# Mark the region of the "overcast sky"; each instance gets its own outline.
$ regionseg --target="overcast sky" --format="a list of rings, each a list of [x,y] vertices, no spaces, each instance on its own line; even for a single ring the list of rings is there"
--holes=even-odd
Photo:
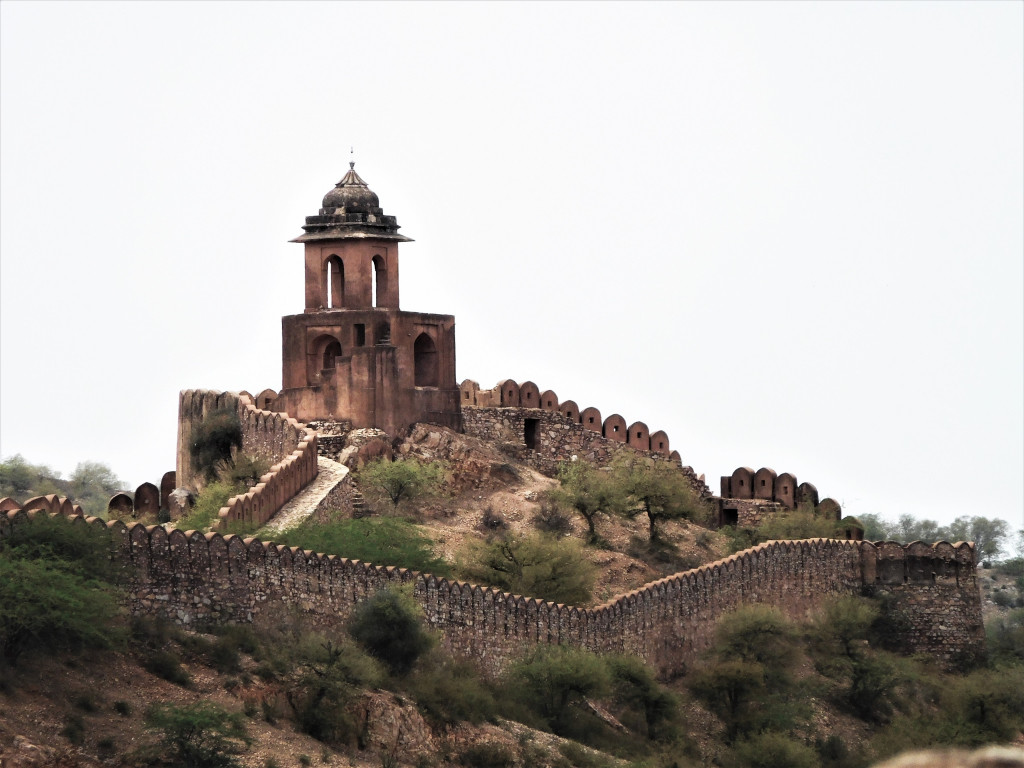
[[[672,447],[718,492],[719,477],[740,466],[788,471],[839,501],[847,514],[913,515],[947,522],[962,514],[1000,516],[1024,526],[1024,3],[717,3],[57,3],[4,1],[0,6],[2,101],[0,112],[0,456],[20,455],[68,474],[81,459],[104,461],[133,488],[174,467],[177,391],[190,387],[257,391],[281,386],[281,316],[303,311],[303,247],[288,243],[345,170],[354,146],[356,167],[413,242],[402,246],[402,308],[457,316],[457,375],[489,387],[508,377],[669,433]]]

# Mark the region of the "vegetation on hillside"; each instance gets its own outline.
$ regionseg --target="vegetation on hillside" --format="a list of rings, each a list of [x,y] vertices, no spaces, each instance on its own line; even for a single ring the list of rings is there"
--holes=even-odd
[[[390,503],[393,512],[397,512],[400,506],[409,506],[414,502],[437,494],[440,490],[445,476],[446,468],[442,462],[422,462],[413,458],[402,458],[392,461],[387,458],[380,458],[369,462],[357,472],[356,482],[369,501],[374,504]]]
[[[1012,532],[1009,524],[1004,520],[979,516],[960,516],[948,525],[941,525],[932,520],[915,518],[910,515],[901,515],[895,522],[873,514],[864,514],[858,518],[865,527],[865,539],[870,541],[887,540],[906,542],[916,541],[933,542],[944,540],[950,542],[971,541],[975,543],[978,561],[987,561],[995,559],[1007,553],[1006,548],[1010,543]],[[1024,557],[1024,530],[1017,532],[1016,557]]]
[[[69,498],[74,503],[80,505],[86,514],[100,517],[105,515],[109,498],[122,489],[126,486],[107,465],[92,461],[79,462],[69,478],[62,478],[61,473],[41,464],[31,464],[18,453],[0,461],[0,497],[10,497],[22,502],[36,496],[52,494]]]

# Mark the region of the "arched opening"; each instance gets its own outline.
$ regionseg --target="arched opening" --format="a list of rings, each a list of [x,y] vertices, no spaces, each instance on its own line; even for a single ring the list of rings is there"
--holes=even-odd
[[[336,255],[331,255],[324,263],[324,293],[325,297],[324,306],[329,309],[342,307],[344,302],[344,268],[341,259]]]
[[[386,296],[387,274],[384,260],[381,256],[375,255],[372,260],[372,307],[379,307],[383,304]]]
[[[438,355],[433,339],[425,333],[421,333],[416,339],[414,345],[414,382],[416,387],[435,387],[439,386]]]
[[[322,364],[322,369],[335,369],[336,359],[342,355],[342,347],[338,341],[334,340],[327,344],[323,351]]]

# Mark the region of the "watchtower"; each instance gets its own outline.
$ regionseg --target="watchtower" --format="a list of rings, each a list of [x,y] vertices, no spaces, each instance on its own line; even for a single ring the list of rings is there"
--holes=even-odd
[[[305,245],[305,312],[283,318],[283,388],[273,407],[305,422],[318,419],[351,421],[354,427],[377,427],[393,435],[419,421],[461,429],[459,391],[455,379],[454,316],[406,312],[399,309],[399,243],[412,241],[400,233],[395,216],[384,215],[377,196],[350,165],[348,173],[325,195],[318,215],[306,217],[303,234],[291,241]]]

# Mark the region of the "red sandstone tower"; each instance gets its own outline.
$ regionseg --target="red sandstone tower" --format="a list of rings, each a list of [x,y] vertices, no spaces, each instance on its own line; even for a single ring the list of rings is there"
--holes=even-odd
[[[273,407],[300,420],[350,420],[355,428],[376,427],[394,435],[415,422],[428,422],[461,429],[459,390],[455,380],[454,316],[406,312],[399,309],[399,243],[412,241],[399,233],[396,217],[384,215],[378,199],[350,164],[350,170],[324,198],[318,215],[306,217],[305,233],[292,241],[305,244],[305,309],[302,314],[283,317],[283,388]]]

